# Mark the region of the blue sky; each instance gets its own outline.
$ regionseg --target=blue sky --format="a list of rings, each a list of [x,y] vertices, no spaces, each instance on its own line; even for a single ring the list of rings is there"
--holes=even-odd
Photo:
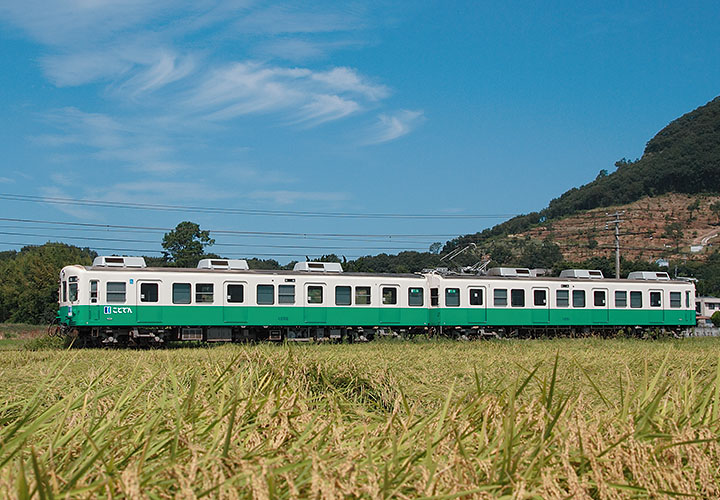
[[[70,0],[59,2],[1,0],[0,5],[0,193],[116,202],[322,213],[415,213],[454,216],[444,219],[288,217],[100,208],[0,199],[0,218],[168,228],[187,219],[209,229],[305,233],[424,235],[417,238],[292,238],[216,235],[216,252],[230,256],[276,255],[279,260],[322,254],[322,247],[348,257],[404,249],[420,249],[454,235],[475,232],[505,219],[504,215],[536,211],[569,188],[588,182],[619,159],[640,157],[646,141],[671,120],[720,95],[720,10],[715,2],[311,2],[195,1],[191,2]],[[0,240],[0,251],[54,239],[95,247],[159,250],[160,233],[81,230],[0,220]],[[458,215],[498,215],[494,218],[462,218]],[[98,237],[121,241],[79,239]]]

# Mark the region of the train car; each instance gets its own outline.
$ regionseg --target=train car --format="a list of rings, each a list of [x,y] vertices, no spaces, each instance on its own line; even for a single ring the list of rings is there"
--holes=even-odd
[[[599,271],[572,270],[557,278],[532,276],[528,269],[496,268],[484,276],[433,273],[402,274],[344,273],[339,263],[299,262],[293,271],[251,270],[243,260],[205,259],[195,269],[148,268],[141,257],[97,257],[92,266],[67,266],[60,271],[59,320],[62,329],[88,345],[121,344],[159,344],[174,340],[222,341],[269,340],[366,340],[380,334],[412,335],[427,332],[454,336],[527,335],[597,331],[616,331],[620,328],[657,328],[676,332],[695,324],[694,287],[690,281],[670,280],[666,273],[633,273],[628,280],[605,280]]]
[[[368,339],[378,332],[393,331],[410,334],[418,333],[428,328],[427,279],[419,274],[388,274],[344,273],[337,263],[299,263],[293,271],[249,270],[245,261],[209,259],[200,262],[197,269],[146,268],[142,259],[123,257],[98,257],[91,267],[67,266],[61,272],[59,320],[63,328],[89,343],[160,343],[171,340],[233,341],[263,339]]]
[[[695,325],[695,289],[692,281],[670,280],[668,273],[645,272],[631,273],[627,280],[605,279],[600,271],[578,270],[563,271],[564,277],[531,277],[527,269],[504,274],[503,268],[489,276],[435,275],[430,277],[431,302],[430,323],[441,328],[450,328],[466,335],[488,331],[493,334],[545,335],[550,333],[615,332],[622,328],[652,329],[657,328],[677,332]]]

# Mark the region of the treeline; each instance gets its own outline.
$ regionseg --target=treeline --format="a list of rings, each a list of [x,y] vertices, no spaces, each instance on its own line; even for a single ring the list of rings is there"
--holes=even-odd
[[[634,161],[623,159],[615,163],[616,170],[611,173],[603,169],[593,181],[580,187],[571,189],[549,203],[548,207],[540,211],[518,216],[484,231],[459,237],[448,242],[442,250],[449,251],[472,242],[485,242],[491,238],[524,232],[541,223],[591,209],[631,203],[647,196],[654,196],[672,192],[688,194],[709,193],[720,193],[720,96],[673,121],[660,131],[648,142],[641,158]]]
[[[14,251],[0,253],[0,315],[0,321],[39,324],[48,324],[55,318],[57,310],[59,273],[62,267],[72,264],[90,265],[98,253],[86,248],[81,248],[61,243],[47,243],[40,246],[25,247],[18,252]],[[472,265],[490,257],[489,267],[500,265],[549,269],[555,276],[563,269],[574,268],[601,269],[606,277],[614,277],[614,260],[609,258],[595,258],[582,262],[565,262],[557,246],[551,242],[519,241],[512,247],[506,244],[498,244],[490,247],[490,253],[482,255],[469,251],[448,262],[440,260],[440,256],[432,252],[406,252],[368,256],[349,261],[334,254],[326,255],[317,260],[342,263],[345,272],[404,273],[420,272],[428,268]],[[696,277],[698,294],[707,295],[720,295],[720,255],[717,251],[704,262],[677,263],[678,275]],[[251,269],[292,269],[294,261],[282,266],[276,260],[247,259]],[[635,270],[664,270],[643,261],[630,261],[622,259],[622,277]],[[164,257],[145,257],[148,267],[178,266],[169,255]],[[197,258],[207,257],[215,254],[201,253]],[[675,273],[675,265],[671,264],[670,274]]]

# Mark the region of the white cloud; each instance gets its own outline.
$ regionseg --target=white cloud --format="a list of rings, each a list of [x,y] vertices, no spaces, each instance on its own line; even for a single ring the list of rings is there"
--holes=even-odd
[[[328,71],[322,72],[316,72],[311,75],[311,78],[316,81],[325,84],[329,89],[341,92],[351,92],[363,95],[371,100],[378,100],[389,96],[389,89],[383,85],[377,85],[369,83],[362,77],[354,69],[345,67],[337,67]]]
[[[424,121],[424,113],[420,111],[401,110],[392,114],[382,114],[378,116],[378,121],[374,127],[365,143],[368,144],[375,144],[387,142],[397,139],[411,132]]]
[[[0,177],[0,183],[11,183],[16,182],[12,179],[7,177]]]

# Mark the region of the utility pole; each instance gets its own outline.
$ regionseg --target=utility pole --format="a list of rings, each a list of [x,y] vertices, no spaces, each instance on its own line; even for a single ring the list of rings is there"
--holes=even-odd
[[[615,229],[615,278],[620,280],[620,253],[619,226],[622,221],[619,217],[625,213],[624,211],[620,212],[616,212],[613,214],[605,214],[610,218],[614,217],[614,220],[609,221],[606,225],[606,229],[608,229],[608,223],[614,223]]]

